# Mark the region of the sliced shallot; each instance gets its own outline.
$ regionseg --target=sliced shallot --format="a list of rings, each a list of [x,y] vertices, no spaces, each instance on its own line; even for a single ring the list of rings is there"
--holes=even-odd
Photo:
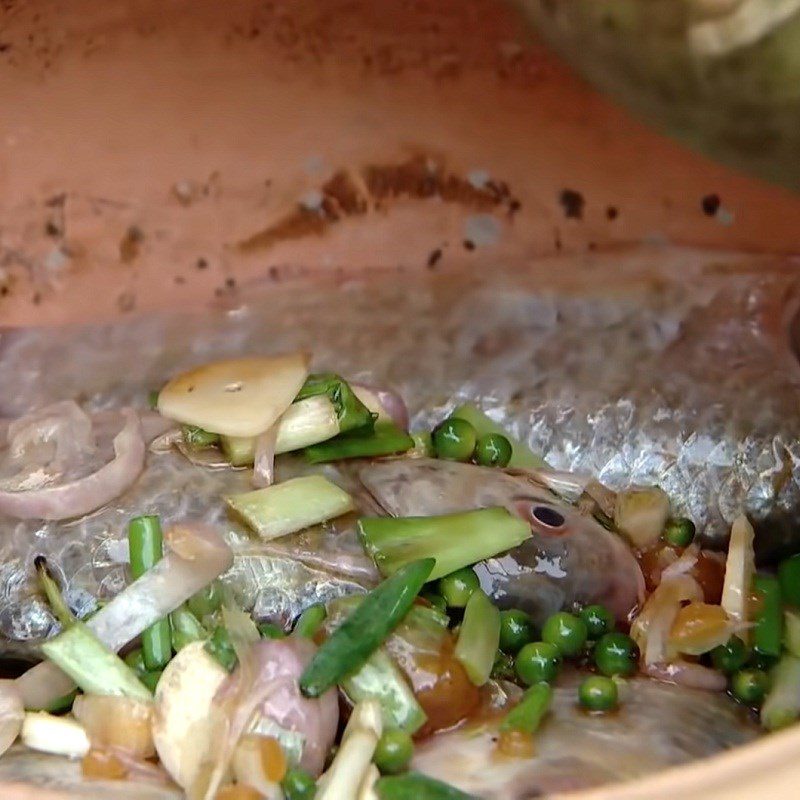
[[[257,488],[264,488],[270,486],[274,479],[274,462],[278,428],[277,424],[256,438],[253,479],[253,485]]]
[[[315,645],[309,640],[297,637],[278,640],[261,640],[250,649],[250,655],[237,671],[220,687],[215,698],[215,705],[224,713],[227,720],[225,742],[214,755],[214,762],[209,783],[204,789],[206,799],[213,796],[228,768],[239,740],[260,718],[267,718],[281,728],[302,736],[303,744],[300,765],[313,776],[319,775],[336,734],[339,715],[338,699],[335,690],[331,689],[317,699],[305,698],[299,691],[299,678],[315,651]]]
[[[164,536],[167,549],[163,558],[152,568],[97,612],[86,624],[101,641],[113,651],[117,651],[151,625],[173,611],[190,597],[217,577],[229,569],[233,561],[233,553],[220,534],[208,527],[197,525],[181,525],[168,529]],[[51,662],[43,662],[25,673],[16,680],[26,708],[45,708],[74,689],[72,681]]]
[[[407,407],[403,399],[398,393],[391,389],[351,383],[351,387],[356,395],[371,411],[379,413],[379,416],[387,416],[402,430],[408,430],[409,422],[409,415]],[[380,413],[381,408],[385,414]]]
[[[0,512],[17,518],[59,520],[83,516],[107,504],[126,491],[133,483],[143,469],[145,457],[145,447],[140,420],[133,410],[127,408],[123,411],[126,421],[124,427],[113,440],[115,456],[113,460],[88,476],[62,484],[28,491],[0,491]]]

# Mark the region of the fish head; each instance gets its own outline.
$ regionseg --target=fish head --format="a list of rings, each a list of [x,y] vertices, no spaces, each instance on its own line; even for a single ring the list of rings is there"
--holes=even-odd
[[[395,459],[368,464],[359,471],[360,480],[378,504],[392,516],[433,516],[499,506],[522,518],[531,526],[531,537],[516,548],[481,562],[475,568],[484,590],[502,607],[519,607],[528,611],[539,623],[555,611],[581,604],[601,603],[607,606],[620,621],[626,621],[642,599],[643,583],[641,572],[632,552],[623,540],[537,482],[531,472],[509,471],[435,459]]]

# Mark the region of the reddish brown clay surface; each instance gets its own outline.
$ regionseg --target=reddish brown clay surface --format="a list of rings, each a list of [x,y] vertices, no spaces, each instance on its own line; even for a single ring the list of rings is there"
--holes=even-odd
[[[646,240],[787,254],[800,249],[800,198],[728,171],[661,137],[591,90],[531,37],[511,8],[498,0],[374,3],[363,0],[303,0],[289,4],[235,0],[136,0],[102,3],[85,0],[1,0],[0,21],[0,324],[25,324],[107,317],[153,308],[179,308],[240,299],[247,286],[316,271],[491,269],[499,263],[526,268],[533,259],[559,252],[570,254]]]

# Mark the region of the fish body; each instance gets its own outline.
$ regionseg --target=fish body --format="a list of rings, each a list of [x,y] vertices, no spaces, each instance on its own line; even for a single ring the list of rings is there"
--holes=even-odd
[[[425,516],[447,514],[501,505],[526,519],[531,525],[531,538],[512,550],[485,561],[475,567],[484,590],[503,607],[519,607],[529,612],[540,625],[554,611],[587,603],[603,603],[613,610],[618,619],[625,621],[641,600],[642,576],[632,552],[620,538],[554,495],[525,472],[513,472],[449,461],[429,459],[395,459],[367,464],[359,471],[359,478],[378,504],[393,516]]]
[[[577,705],[578,686],[583,676],[578,671],[564,671],[554,688],[551,710],[534,736],[534,755],[518,759],[498,753],[499,717],[443,733],[417,745],[412,768],[485,800],[520,800],[599,786],[614,781],[630,780],[667,767],[677,766],[749,742],[759,734],[756,724],[742,708],[725,695],[681,688],[644,678],[632,678],[622,684],[619,710],[606,714],[588,714]]]

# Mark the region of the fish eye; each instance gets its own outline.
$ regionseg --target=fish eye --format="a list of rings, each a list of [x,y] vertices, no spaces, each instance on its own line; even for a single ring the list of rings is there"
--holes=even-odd
[[[554,528],[559,528],[563,526],[566,521],[563,515],[551,507],[542,505],[538,505],[533,507],[531,512],[534,519],[541,524],[547,527]]]

